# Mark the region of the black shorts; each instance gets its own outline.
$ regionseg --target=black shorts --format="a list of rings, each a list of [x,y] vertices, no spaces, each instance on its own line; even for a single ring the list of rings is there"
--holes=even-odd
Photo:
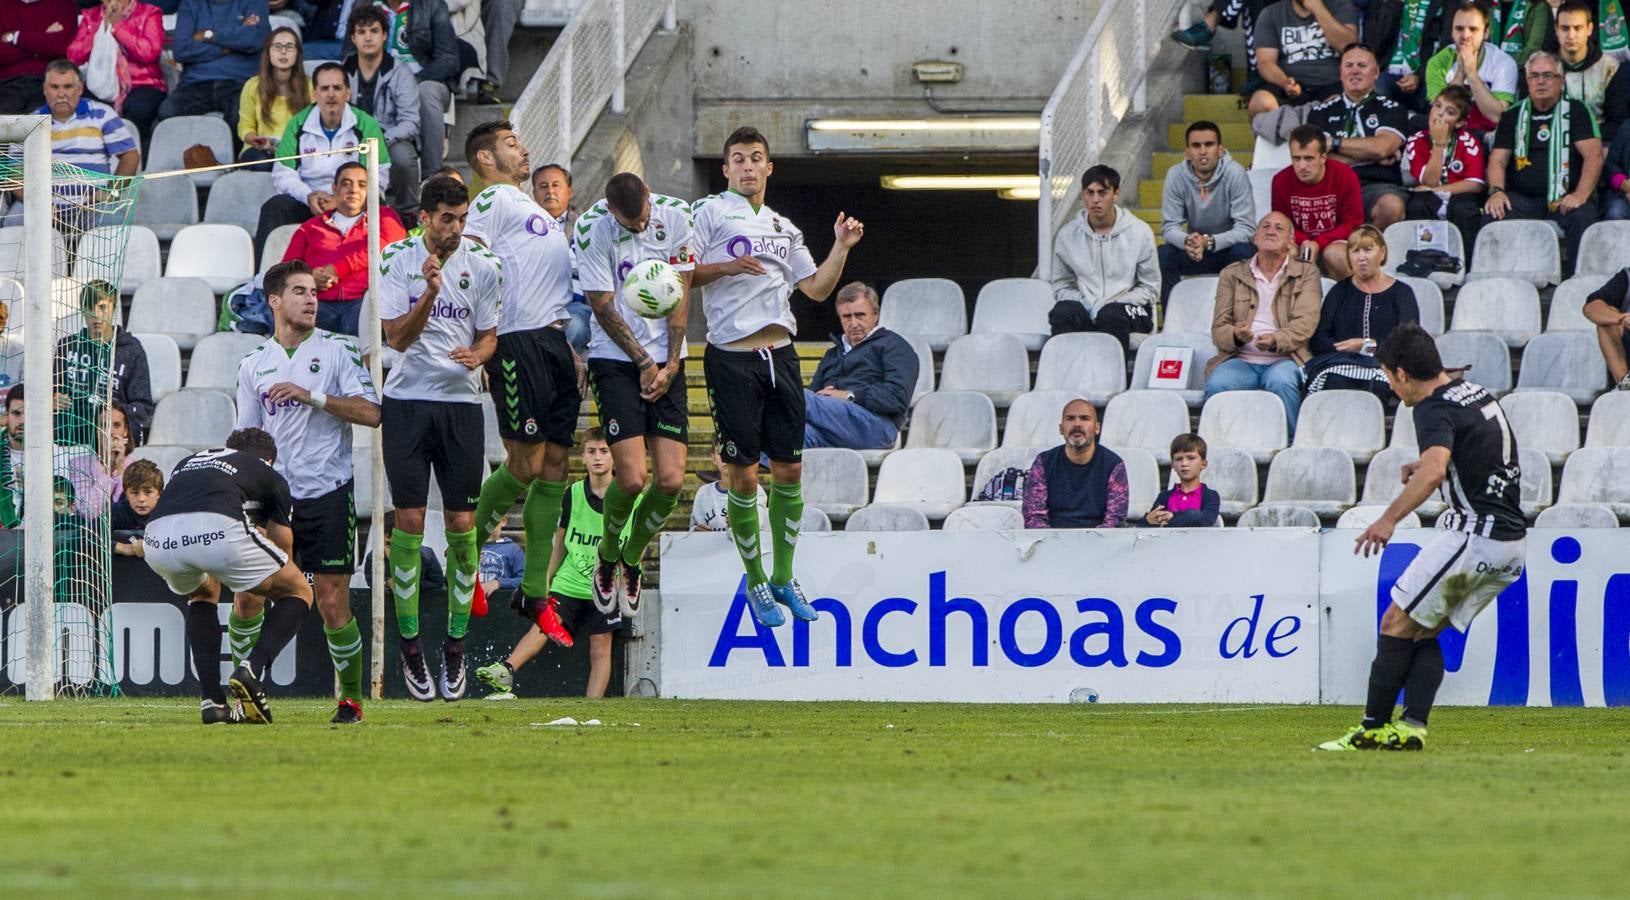
[[[549,327],[499,334],[496,353],[485,365],[496,406],[499,434],[505,439],[531,443],[547,442],[570,447],[577,423],[581,401],[572,351],[562,330]]]
[[[484,429],[480,405],[472,403],[385,398],[382,403],[381,424],[385,471],[394,507],[405,509],[425,508],[428,501],[429,479],[432,469],[441,490],[444,510],[460,512],[474,510],[484,477]]]
[[[685,443],[688,436],[688,417],[687,394],[683,363],[664,394],[654,402],[647,402],[640,396],[640,370],[631,362],[603,359],[590,359],[588,365],[590,386],[595,396],[601,423],[609,445],[628,438],[650,435]]]
[[[566,596],[552,591],[549,596],[556,600],[556,611],[563,625],[575,640],[579,636],[612,633],[627,630],[627,625],[619,611],[615,610],[608,614],[600,612],[591,600]],[[542,612],[547,601],[523,598],[518,589],[512,597],[511,604],[522,618],[535,622]]]
[[[307,574],[352,574],[355,568],[356,522],[353,480],[318,498],[295,500],[291,520],[295,562]]]
[[[805,403],[797,350],[790,344],[774,349],[733,351],[707,346],[704,355],[704,373],[721,456],[727,462],[756,465],[763,453],[773,461],[794,462],[801,460],[805,425]]]

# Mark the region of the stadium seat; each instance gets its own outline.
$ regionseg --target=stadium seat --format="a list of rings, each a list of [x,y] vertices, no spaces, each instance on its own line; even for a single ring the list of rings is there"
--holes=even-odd
[[[806,534],[820,532],[832,532],[832,522],[825,512],[818,508],[806,505],[800,521],[800,534]]]
[[[1022,511],[1007,506],[995,505],[972,505],[956,509],[947,517],[943,525],[944,531],[1008,531],[1021,530],[1025,527]]]
[[[1603,220],[1590,225],[1585,231],[1580,241],[1574,275],[1601,275],[1610,276],[1630,265],[1630,221],[1614,220]]]
[[[263,274],[273,265],[282,261],[294,234],[300,226],[291,224],[277,227],[268,236],[266,244],[263,249],[258,274]],[[250,234],[254,233],[251,228]]]
[[[98,227],[82,236],[77,246],[73,277],[80,282],[88,282],[93,279],[107,279],[109,264],[122,248],[124,254],[119,283],[120,293],[130,295],[142,284],[161,275],[159,240],[150,228],[133,224],[127,229],[116,227]]]
[[[1293,446],[1277,454],[1270,465],[1264,496],[1264,503],[1287,503],[1306,507],[1322,515],[1336,515],[1355,504],[1357,498],[1356,481],[1352,460],[1345,452],[1333,447],[1309,447]]]
[[[1549,221],[1506,219],[1492,222],[1479,229],[1473,254],[1473,265],[1467,282],[1489,277],[1507,277],[1526,281],[1538,288],[1561,282],[1561,255],[1557,231]]]
[[[1128,485],[1128,503],[1127,522],[1131,523],[1142,519],[1151,508],[1161,489],[1160,470],[1153,455],[1145,450],[1134,448],[1118,449],[1113,448],[1121,458],[1126,470]]]
[[[1446,319],[1443,292],[1439,285],[1428,279],[1399,274],[1394,277],[1409,286],[1415,297],[1420,317],[1420,326],[1434,336],[1444,333]]]
[[[1236,524],[1238,528],[1319,528],[1321,523],[1317,513],[1303,506],[1291,504],[1265,504],[1251,508],[1241,515]]]
[[[1418,453],[1418,442],[1414,426],[1413,409],[1399,404],[1395,411],[1388,447],[1405,447],[1412,453]]]
[[[273,186],[271,173],[236,170],[224,173],[209,191],[202,222],[209,223],[238,225],[251,235],[258,229],[260,207],[277,192]]]
[[[1539,512],[1535,519],[1534,527],[1571,529],[1582,528],[1617,528],[1621,526],[1612,508],[1604,504],[1588,503],[1559,503]]]
[[[1321,299],[1329,293],[1331,289],[1335,286],[1337,280],[1327,277],[1321,277]]]
[[[1103,425],[1100,438],[1102,444],[1118,451],[1124,448],[1137,448],[1149,451],[1162,466],[1170,464],[1170,444],[1173,438],[1191,430],[1187,405],[1174,392],[1159,390],[1130,390],[1113,397],[1102,411]]]
[[[1031,278],[1003,278],[986,283],[977,294],[971,333],[1002,333],[1017,336],[1031,352],[1039,351],[1050,335],[1051,331],[1048,314],[1054,302],[1052,290],[1048,282]]]
[[[1383,505],[1360,505],[1352,508],[1341,514],[1335,527],[1339,529],[1364,529],[1378,520],[1387,507]],[[1418,515],[1412,510],[1397,523],[1397,528],[1420,528],[1422,524]]]
[[[168,335],[184,352],[193,349],[202,337],[215,332],[218,318],[217,300],[208,283],[200,279],[163,277],[149,281],[138,288],[132,301],[126,329],[135,332]]]
[[[967,333],[967,316],[965,294],[956,282],[942,278],[914,278],[893,283],[886,290],[881,301],[880,325],[901,334],[917,336],[926,340],[935,352],[944,351],[953,339]]]
[[[865,461],[857,451],[844,448],[810,448],[803,451],[803,495],[806,506],[818,509],[825,513],[831,521],[841,523],[856,510],[868,503],[869,472]]]
[[[1560,487],[1556,501],[1560,503],[1602,503],[1608,505],[1620,519],[1630,518],[1630,448],[1616,447],[1586,447],[1571,455],[1564,467]]]
[[[906,448],[942,448],[954,451],[964,464],[972,465],[997,444],[997,421],[995,408],[986,395],[972,391],[937,391],[923,397],[914,411],[905,443]]]
[[[163,444],[148,443],[142,446],[134,448],[128,455],[128,461],[143,459],[150,460],[161,469],[168,481],[176,465],[183,459],[197,450],[193,447]]]
[[[1594,332],[1595,325],[1583,316],[1583,308],[1589,295],[1600,287],[1608,280],[1607,276],[1596,274],[1576,275],[1556,286],[1550,301],[1546,324],[1546,332],[1573,331]]]
[[[999,447],[986,454],[981,458],[975,471],[972,490],[974,498],[998,474],[1010,468],[1016,469],[1028,473],[1042,447],[1018,447]],[[969,505],[976,505],[988,503],[1019,508],[1022,504],[1022,499],[1006,500],[980,500],[972,499]]]
[[[372,446],[354,438],[352,449],[352,462],[355,473],[354,488],[354,505],[356,520],[361,521],[371,521],[373,504],[373,490],[371,474],[373,463]],[[431,479],[427,505],[428,509],[441,508],[441,500],[435,479]],[[383,484],[384,509],[391,510],[392,504],[388,481]],[[356,433],[373,430],[357,428]]]
[[[186,385],[188,389],[207,389],[220,390],[235,395],[237,389],[239,362],[269,339],[265,336],[231,332],[218,332],[204,337],[198,342],[190,357]]]
[[[1499,396],[1511,390],[1512,382],[1510,353],[1505,341],[1492,333],[1477,331],[1449,331],[1435,338],[1442,363],[1448,368],[1470,366],[1470,370],[1464,374],[1465,379],[1480,385]]]
[[[1561,465],[1569,454],[1580,447],[1578,410],[1572,398],[1563,393],[1536,390],[1514,392],[1499,400],[1519,447],[1525,450],[1531,448],[1542,452],[1551,465]]]
[[[1407,261],[1407,253],[1415,247],[1415,225],[1420,224],[1430,224],[1442,227],[1446,237],[1445,252],[1461,261],[1461,268],[1455,273],[1434,272],[1427,276],[1429,280],[1445,291],[1464,282],[1466,276],[1466,256],[1463,236],[1455,225],[1446,221],[1411,220],[1395,223],[1387,227],[1383,236],[1387,249],[1387,259],[1382,271],[1400,278],[1396,270],[1399,265]]]
[[[1259,219],[1272,209],[1272,178],[1285,166],[1290,165],[1287,157],[1283,165],[1272,167],[1263,167],[1259,165],[1259,158],[1254,157],[1252,167],[1247,173],[1252,190],[1256,212]],[[1288,157],[1288,149],[1282,152]],[[1279,145],[1271,145],[1277,149]]]
[[[1608,372],[1595,334],[1586,332],[1558,332],[1538,336],[1523,350],[1516,391],[1544,390],[1560,392],[1569,396],[1580,406],[1588,406],[1608,385]]]
[[[910,344],[917,355],[919,364],[918,375],[910,403],[913,407],[921,398],[935,389],[935,368],[933,352],[927,340],[914,335],[902,335]]]
[[[1259,135],[1255,136],[1253,156],[1250,171],[1266,171],[1270,174],[1275,174],[1291,164],[1289,144],[1277,142]],[[1271,209],[1271,204],[1257,204],[1258,218]]]
[[[484,455],[487,463],[494,466],[501,465],[508,456],[499,433],[495,403],[491,394],[483,391],[480,395],[480,403],[483,415],[484,445]]]
[[[1287,418],[1283,404],[1275,394],[1265,391],[1230,391],[1214,395],[1203,407],[1197,432],[1212,447],[1232,447],[1249,452],[1258,463],[1267,463],[1279,452],[1288,446]]]
[[[1220,501],[1220,513],[1226,517],[1236,517],[1257,503],[1259,498],[1257,464],[1247,451],[1227,447],[1208,447],[1207,459],[1208,465],[1202,477],[1203,484],[1218,492]]]
[[[1387,506],[1402,492],[1401,470],[1403,465],[1419,459],[1418,451],[1413,442],[1405,446],[1395,445],[1375,454],[1366,469],[1361,505]],[[1431,516],[1442,510],[1445,505],[1439,494],[1435,493],[1418,508],[1422,516]]]
[[[151,443],[170,444],[201,448],[220,446],[236,424],[236,408],[232,397],[221,392],[209,390],[182,390],[169,395],[158,402],[153,418],[149,439]]]
[[[1345,451],[1357,465],[1366,463],[1386,445],[1385,411],[1378,397],[1366,391],[1346,390],[1325,390],[1308,395],[1300,409],[1297,428],[1292,447],[1331,447]]]
[[[1135,390],[1150,389],[1149,381],[1156,350],[1161,347],[1190,347],[1193,351],[1188,374],[1187,387],[1183,389],[1161,389],[1181,397],[1190,408],[1197,408],[1203,403],[1206,365],[1218,353],[1208,333],[1164,333],[1150,336],[1138,349],[1135,358],[1130,388]]]
[[[195,145],[203,145],[210,148],[219,163],[229,163],[234,161],[231,129],[223,118],[211,116],[178,116],[157,121],[151,137],[144,164],[144,173],[153,173],[185,169],[183,157],[186,150]],[[189,174],[198,186],[208,188],[223,174],[217,171]],[[141,190],[156,182],[145,181]],[[173,180],[165,177],[156,181]]]
[[[1003,334],[978,334],[959,337],[952,341],[946,351],[944,365],[940,374],[939,391],[977,391],[988,396],[997,407],[1005,408],[1029,388],[1029,357],[1023,343],[1015,336]]]
[[[1036,390],[1020,396],[1008,411],[1001,446],[1008,447],[1026,446],[1044,449],[1062,444],[1063,440],[1059,427],[1064,406],[1070,401],[1081,398],[1080,394],[1068,391]]]
[[[165,396],[181,389],[182,378],[180,350],[174,338],[164,334],[132,333],[142,346],[148,362],[151,391],[155,402]]]
[[[844,530],[850,532],[898,532],[930,530],[931,526],[928,517],[920,510],[909,506],[897,504],[872,504],[858,510],[846,521]]]
[[[1162,332],[1183,332],[1209,334],[1213,320],[1216,302],[1216,290],[1220,279],[1216,276],[1192,276],[1185,278],[1174,286],[1167,301],[1165,316],[1162,328]]]
[[[1036,375],[1035,389],[1078,393],[1100,408],[1112,397],[1127,389],[1125,355],[1118,341],[1110,335],[1088,332],[1064,334],[1053,338],[1042,348]]]
[[[24,225],[0,227],[0,278],[14,279],[20,284],[24,281],[25,275]],[[66,250],[62,235],[53,229],[51,238],[52,250],[52,273],[60,276],[68,273]]]
[[[1482,331],[1496,334],[1511,347],[1522,347],[1542,330],[1539,295],[1534,286],[1524,281],[1503,277],[1491,277],[1471,281],[1461,287],[1457,295],[1450,331]]]
[[[1519,439],[1519,464],[1522,474],[1520,489],[1520,507],[1525,516],[1531,518],[1540,510],[1552,506],[1554,493],[1552,467],[1543,450],[1522,446]]]
[[[199,210],[196,185],[190,176],[177,176],[142,182],[132,214],[132,222],[150,228],[161,242],[171,240],[181,229],[199,223]]]
[[[249,233],[235,225],[199,224],[182,229],[171,242],[166,272],[166,277],[194,277],[203,279],[215,294],[222,295],[252,278],[255,273],[253,244]]]
[[[1630,447],[1630,392],[1611,391],[1603,394],[1592,405],[1588,421],[1584,443],[1584,447]]]
[[[941,520],[966,500],[963,464],[953,451],[937,448],[911,448],[898,451],[886,457],[880,468],[873,497],[873,503],[903,505],[916,510],[932,520]]]

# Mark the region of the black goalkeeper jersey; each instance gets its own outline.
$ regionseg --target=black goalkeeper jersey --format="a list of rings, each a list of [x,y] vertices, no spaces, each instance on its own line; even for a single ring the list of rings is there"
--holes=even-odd
[[[1526,536],[1526,524],[1520,508],[1521,476],[1517,443],[1503,412],[1493,395],[1480,385],[1454,379],[1414,406],[1413,413],[1420,452],[1436,446],[1450,450],[1451,458],[1441,491],[1450,508],[1441,518],[1438,527],[1468,532],[1497,540],[1516,540]]]
[[[216,513],[235,519],[245,519],[257,525],[269,522],[289,526],[292,507],[290,491],[284,478],[257,456],[246,452],[224,449],[211,449],[192,454],[179,462],[149,519],[149,524],[166,516],[201,512]]]

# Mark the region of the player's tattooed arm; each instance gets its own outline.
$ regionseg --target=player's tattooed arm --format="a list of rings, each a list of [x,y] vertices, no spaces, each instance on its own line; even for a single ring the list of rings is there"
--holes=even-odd
[[[587,292],[587,297],[596,319],[615,345],[621,349],[642,370],[642,380],[646,371],[654,369],[655,363],[634,335],[626,322],[614,307],[612,292]]]

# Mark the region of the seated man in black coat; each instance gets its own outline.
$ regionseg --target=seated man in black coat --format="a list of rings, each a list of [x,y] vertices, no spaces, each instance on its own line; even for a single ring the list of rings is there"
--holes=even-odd
[[[903,337],[878,325],[880,308],[877,292],[863,283],[853,282],[839,290],[835,303],[843,332],[835,337],[835,346],[825,353],[805,392],[806,409],[805,448],[834,447],[872,449],[892,447],[905,420],[920,368],[916,352]]]

